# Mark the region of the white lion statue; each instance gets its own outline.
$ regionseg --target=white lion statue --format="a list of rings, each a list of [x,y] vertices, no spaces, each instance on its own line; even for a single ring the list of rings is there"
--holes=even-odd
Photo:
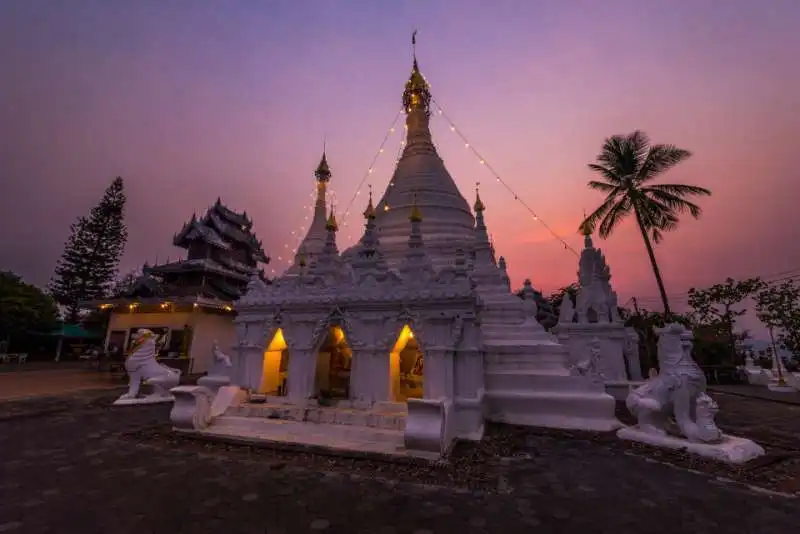
[[[178,385],[180,380],[180,371],[161,364],[156,359],[156,336],[152,331],[140,328],[134,336],[132,344],[125,361],[125,368],[129,377],[129,390],[119,398],[117,403],[144,402],[163,402],[173,400],[173,396],[168,391]],[[153,387],[153,392],[145,397],[139,399],[139,392],[142,382]]]

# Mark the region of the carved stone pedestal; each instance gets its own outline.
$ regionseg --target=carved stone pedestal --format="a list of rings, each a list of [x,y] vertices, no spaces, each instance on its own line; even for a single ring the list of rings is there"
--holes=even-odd
[[[635,427],[628,427],[619,430],[616,435],[622,439],[644,443],[648,445],[676,450],[685,450],[690,453],[730,464],[741,464],[765,454],[765,450],[753,441],[748,439],[724,434],[721,441],[717,443],[700,443],[692,442],[686,439],[668,435],[663,435],[645,431]]]

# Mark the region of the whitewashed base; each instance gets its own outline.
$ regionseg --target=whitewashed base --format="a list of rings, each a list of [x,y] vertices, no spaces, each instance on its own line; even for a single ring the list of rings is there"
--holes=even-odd
[[[795,388],[787,384],[781,385],[777,382],[772,382],[767,385],[768,390],[773,392],[786,393],[792,393],[796,392]]]
[[[118,398],[112,405],[118,406],[131,405],[146,405],[172,402],[175,400],[174,396],[171,395],[167,396],[151,396],[132,398]]]
[[[685,439],[667,435],[659,435],[645,432],[635,427],[627,427],[619,430],[616,435],[622,439],[644,443],[652,446],[678,450],[683,449],[693,454],[731,464],[740,464],[764,455],[765,451],[762,447],[751,440],[735,436],[725,435],[720,443],[711,444],[691,442]]]

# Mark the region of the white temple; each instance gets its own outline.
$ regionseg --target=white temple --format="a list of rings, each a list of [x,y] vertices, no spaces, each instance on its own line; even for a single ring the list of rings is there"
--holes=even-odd
[[[208,435],[294,442],[337,448],[438,457],[445,454],[455,439],[480,440],[487,420],[547,427],[609,431],[621,426],[614,414],[615,402],[596,377],[573,370],[567,348],[537,322],[535,292],[527,281],[521,299],[511,293],[504,261],[497,262],[484,219],[485,207],[477,193],[473,213],[436,152],[429,127],[431,94],[415,58],[403,95],[407,129],[405,148],[382,198],[374,206],[371,194],[365,213],[365,230],[358,244],[340,254],[337,244],[337,222],[333,211],[326,212],[324,192],[332,176],[325,154],[315,175],[319,185],[314,219],[288,271],[268,284],[254,276],[245,295],[236,304],[238,341],[231,354],[231,365],[213,387],[185,386],[177,388],[172,420],[177,430]]]

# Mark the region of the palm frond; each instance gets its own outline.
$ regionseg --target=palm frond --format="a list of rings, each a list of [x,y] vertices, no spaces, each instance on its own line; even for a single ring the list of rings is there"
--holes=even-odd
[[[641,166],[638,170],[637,181],[641,183],[652,179],[692,156],[690,151],[666,144],[659,144],[651,147]]]
[[[581,232],[585,229],[593,233],[597,225],[609,211],[614,207],[616,200],[616,195],[609,195],[601,205],[585,218],[579,226],[578,231]]]
[[[593,189],[609,194],[613,194],[617,195],[623,192],[623,190],[620,186],[604,182],[594,181],[589,181],[587,184],[589,188]]]
[[[595,164],[588,164],[589,169],[599,174],[608,182],[614,184],[622,184],[622,178],[612,169],[603,165]]]
[[[621,180],[623,180],[632,174],[630,163],[631,157],[630,158],[631,151],[627,136],[621,135],[615,135],[605,140],[601,152],[597,157],[597,161],[605,167],[610,170]]]
[[[605,240],[613,231],[620,222],[632,211],[633,205],[630,198],[626,196],[619,200],[608,212],[601,222],[599,230],[599,236]]]
[[[651,200],[654,200],[666,206],[669,210],[680,213],[684,213],[688,211],[693,218],[699,218],[702,210],[699,206],[674,194],[656,189],[647,188],[643,188],[641,192],[650,197]]]
[[[640,130],[637,130],[628,135],[628,142],[631,153],[635,159],[638,168],[641,168],[645,161],[650,151],[651,142],[649,136],[644,132]]]
[[[711,196],[711,191],[702,187],[683,184],[652,184],[641,190],[653,189],[662,191],[679,196]]]

